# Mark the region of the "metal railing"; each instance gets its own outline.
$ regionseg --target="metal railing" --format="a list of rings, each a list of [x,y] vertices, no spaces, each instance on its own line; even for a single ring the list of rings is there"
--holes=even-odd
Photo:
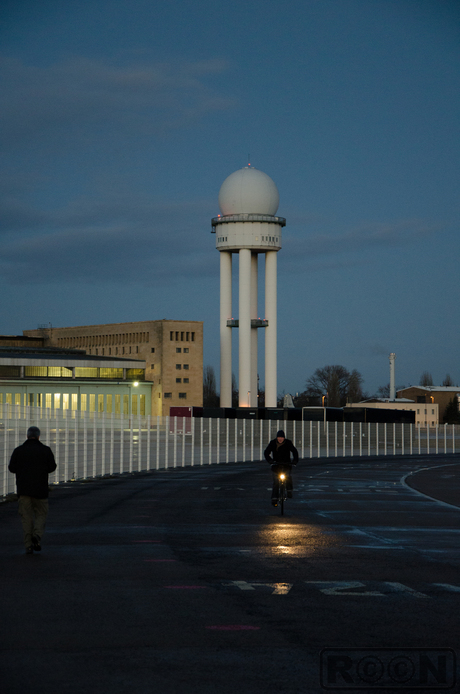
[[[261,420],[134,416],[2,404],[0,408],[0,497],[15,492],[15,478],[8,470],[9,459],[14,448],[23,443],[29,426],[36,425],[41,429],[41,441],[52,448],[56,458],[57,470],[50,477],[51,483],[148,470],[262,460],[265,447],[281,427],[297,448],[301,458],[315,458],[455,453],[460,450],[460,426],[446,425],[435,427],[421,427],[410,424],[360,423]]]

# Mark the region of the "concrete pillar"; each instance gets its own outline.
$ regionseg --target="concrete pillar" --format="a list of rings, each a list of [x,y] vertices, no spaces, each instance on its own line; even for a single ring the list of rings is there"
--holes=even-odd
[[[220,255],[220,365],[220,407],[232,407],[232,329],[227,326],[227,320],[232,318],[232,253],[221,250]]]
[[[258,407],[257,388],[258,358],[258,328],[251,328],[251,396],[250,401],[251,407]],[[251,295],[250,299],[251,305],[251,319],[258,319],[258,253],[251,252]]]
[[[268,251],[265,255],[265,318],[268,319],[268,325],[265,329],[265,403],[266,407],[276,407],[277,403],[277,251]]]
[[[396,354],[392,352],[389,356],[390,368],[390,390],[389,394],[390,400],[394,400],[396,396],[395,383],[395,362]]]
[[[250,406],[251,376],[251,304],[250,300],[251,292],[251,249],[239,249],[239,362],[239,407],[246,407]]]

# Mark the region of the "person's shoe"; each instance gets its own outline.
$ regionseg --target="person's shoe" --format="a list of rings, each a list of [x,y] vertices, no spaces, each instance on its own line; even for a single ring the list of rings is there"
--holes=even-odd
[[[272,498],[271,502],[274,507],[277,507],[278,503],[278,499],[274,498]]]
[[[33,550],[38,552],[42,550],[41,549],[40,538],[33,536],[32,538]]]
[[[287,498],[292,498],[293,494],[292,491],[287,491]]]
[[[28,555],[32,555],[33,553],[33,547],[31,546],[26,548],[25,553]]]

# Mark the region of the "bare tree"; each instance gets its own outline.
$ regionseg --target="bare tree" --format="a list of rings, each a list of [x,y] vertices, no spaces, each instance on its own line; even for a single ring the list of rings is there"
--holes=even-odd
[[[323,396],[326,396],[327,405],[331,407],[338,407],[346,404],[347,400],[354,402],[359,401],[362,397],[361,383],[364,382],[361,375],[356,369],[351,373],[344,367],[340,365],[331,365],[316,370],[313,375],[307,381],[305,395],[308,397],[317,397],[321,400]]]
[[[433,380],[432,375],[428,372],[426,371],[422,373],[420,380],[419,385],[424,386],[433,386]]]
[[[239,405],[239,392],[236,378],[234,373],[232,373],[232,407],[236,409]]]
[[[214,369],[212,366],[205,366],[203,372],[203,406],[208,407],[219,407],[219,397],[216,390],[216,381]]]
[[[442,384],[442,386],[449,387],[454,385],[451,377],[450,374],[446,374],[446,376],[443,381]]]

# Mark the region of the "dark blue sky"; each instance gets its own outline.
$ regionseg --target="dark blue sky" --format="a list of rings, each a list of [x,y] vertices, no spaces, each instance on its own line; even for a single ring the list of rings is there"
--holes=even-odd
[[[279,214],[288,219],[278,260],[278,392],[300,392],[316,368],[336,363],[361,371],[369,394],[389,381],[388,353],[396,351],[396,384],[417,384],[423,371],[431,372],[436,385],[449,373],[459,383],[458,330],[460,115],[460,4],[449,0],[298,0],[256,2],[115,0],[21,2],[4,0],[0,12],[1,68],[1,285],[2,305],[0,333],[12,335],[46,322],[59,326],[165,318],[204,321],[205,340],[204,363],[219,368],[219,259],[209,221],[218,212],[217,197],[222,180],[249,161],[273,178],[280,192]],[[263,358],[258,365],[263,385]]]

